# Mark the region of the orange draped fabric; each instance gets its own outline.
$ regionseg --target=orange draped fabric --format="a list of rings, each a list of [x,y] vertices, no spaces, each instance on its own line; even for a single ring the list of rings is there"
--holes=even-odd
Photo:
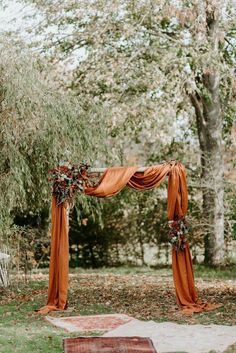
[[[186,178],[186,172],[184,167],[180,162],[171,161],[171,162],[147,168],[144,172],[137,172],[138,167],[117,167],[109,168],[103,173],[97,186],[93,187],[89,187],[84,190],[86,195],[100,197],[110,197],[117,194],[126,186],[138,190],[148,190],[159,186],[166,176],[168,176],[168,191],[167,212],[169,220],[178,220],[182,218],[186,215],[188,202],[188,198]],[[52,237],[49,282],[48,301],[46,306],[38,311],[45,313],[52,310],[60,310],[65,309],[67,302],[68,280],[68,270],[69,266],[68,261],[68,238],[67,207],[65,203],[56,207],[56,200],[53,196],[52,213]],[[216,306],[199,302],[194,284],[194,279],[191,255],[187,244],[186,248],[181,251],[172,250],[172,268],[177,300],[178,305],[182,308],[185,313],[189,314],[202,311],[215,309]]]
[[[52,201],[52,221],[51,244],[50,264],[49,273],[49,279],[48,298],[47,305],[39,310],[40,313],[47,313],[51,311],[59,310],[63,310],[66,308],[67,302],[68,285],[69,277],[69,251],[68,228],[68,216],[67,218],[68,205],[66,202],[62,204],[58,205],[57,204],[55,196],[53,196]]]

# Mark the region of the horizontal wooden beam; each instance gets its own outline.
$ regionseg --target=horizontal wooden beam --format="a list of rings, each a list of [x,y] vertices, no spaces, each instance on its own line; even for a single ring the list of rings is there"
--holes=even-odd
[[[109,168],[91,168],[90,171],[92,173],[103,173]],[[140,172],[144,172],[148,167],[139,167],[137,171]]]

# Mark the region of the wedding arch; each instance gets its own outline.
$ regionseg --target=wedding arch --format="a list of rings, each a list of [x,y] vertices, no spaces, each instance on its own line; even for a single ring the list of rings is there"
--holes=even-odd
[[[185,216],[187,212],[188,198],[186,176],[186,170],[182,163],[177,161],[169,161],[150,167],[140,168],[135,166],[129,167],[113,167],[105,169],[90,169],[87,164],[72,165],[70,164],[60,166],[50,171],[50,179],[53,183],[52,208],[52,225],[48,296],[47,305],[40,309],[39,312],[44,313],[55,310],[64,310],[67,306],[68,285],[69,277],[69,243],[68,239],[69,221],[68,212],[70,202],[77,192],[81,192],[87,195],[101,198],[114,196],[121,191],[125,186],[137,190],[148,190],[159,186],[166,177],[168,177],[167,213],[169,226],[169,239],[172,244],[172,269],[177,303],[185,313],[200,312],[204,310],[211,310],[216,309],[217,305],[202,302],[198,298],[197,292],[195,288],[192,261],[188,242],[186,237],[187,231],[185,220]]]

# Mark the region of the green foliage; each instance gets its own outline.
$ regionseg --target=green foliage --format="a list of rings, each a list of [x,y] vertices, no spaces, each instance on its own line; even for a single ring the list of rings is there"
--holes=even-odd
[[[226,139],[232,125],[235,112],[235,95],[234,68],[236,60],[234,46],[235,37],[234,20],[235,10],[230,1],[225,8],[225,15],[217,11],[220,24],[219,41],[220,47],[217,53],[212,49],[212,41],[208,38],[205,17],[215,10],[213,4],[201,4],[197,1],[180,1],[178,5],[171,1],[152,2],[112,0],[107,7],[107,1],[77,2],[54,0],[50,2],[34,0],[21,1],[33,5],[36,13],[41,15],[43,19],[35,32],[43,37],[41,50],[50,60],[58,62],[66,69],[63,71],[65,87],[72,89],[75,94],[79,95],[82,106],[86,109],[91,109],[95,102],[99,109],[96,114],[95,121],[104,125],[105,134],[109,141],[110,149],[107,156],[107,162],[128,164],[133,161],[147,163],[154,150],[160,161],[162,146],[168,146],[176,135],[175,131],[179,117],[185,117],[185,133],[180,133],[178,139],[185,142],[186,134],[195,153],[199,153],[196,141],[196,127],[194,111],[189,101],[188,93],[194,91],[200,93],[209,104],[212,98],[203,83],[202,76],[208,70],[218,70],[221,75],[221,84],[220,91]],[[72,70],[67,68],[67,61],[73,63]],[[184,152],[191,159],[187,145]],[[177,148],[176,155],[181,152]],[[36,41],[33,45],[38,46]],[[130,147],[134,150],[133,154]]]
[[[48,170],[57,165],[60,160],[71,160],[76,161],[82,157],[93,162],[99,154],[99,126],[96,126],[96,134],[94,134],[93,127],[89,122],[89,114],[82,109],[77,98],[73,97],[68,93],[63,92],[50,76],[50,71],[37,56],[32,56],[27,49],[14,49],[2,43],[1,47],[0,70],[1,94],[1,106],[0,115],[1,123],[0,142],[1,148],[0,165],[1,177],[0,194],[1,233],[3,234],[10,225],[17,214],[36,215],[40,213],[42,209],[49,209],[51,189],[48,179]]]
[[[202,81],[203,73],[208,69],[219,70],[221,77],[220,91],[225,141],[229,147],[231,142],[230,134],[235,114],[235,48],[234,9],[229,2],[225,10],[226,16],[220,16],[219,49],[217,56],[212,47],[212,42],[207,39],[207,28],[204,15],[212,11],[211,5],[197,1],[179,1],[177,7],[174,1],[135,1],[111,0],[108,5],[106,1],[59,1],[24,0],[20,2],[32,5],[36,16],[29,25],[30,46],[43,55],[29,59],[31,55],[26,49],[14,51],[5,48],[1,57],[2,75],[1,93],[5,113],[1,113],[1,120],[6,130],[0,162],[1,178],[1,197],[5,197],[0,207],[3,223],[7,229],[18,212],[39,214],[42,209],[47,208],[50,195],[50,187],[47,181],[47,171],[56,165],[60,159],[75,161],[85,159],[96,166],[137,164],[142,165],[155,164],[163,160],[179,159],[187,166],[189,186],[189,219],[192,226],[191,240],[193,245],[201,244],[204,233],[204,226],[200,220],[202,216],[199,149],[194,111],[189,101],[188,93],[194,91],[203,96],[211,103],[211,98]],[[141,259],[142,255],[140,237],[151,244],[165,243],[165,223],[166,219],[165,198],[157,193],[140,194],[125,192],[114,199],[98,200],[79,195],[76,200],[76,222],[71,225],[71,233],[80,238],[80,246],[87,248],[91,242],[97,254],[95,267],[100,261],[107,264],[113,244],[120,243]],[[235,214],[232,192],[226,189],[227,218],[226,235],[230,236],[233,230],[232,221]],[[81,220],[88,218],[88,225],[81,226]],[[91,252],[86,250],[91,265]],[[103,257],[101,247],[103,242],[105,251]],[[40,24],[33,26],[37,21],[40,14]],[[8,117],[5,122],[2,118],[4,114]],[[15,44],[19,48],[18,36]]]

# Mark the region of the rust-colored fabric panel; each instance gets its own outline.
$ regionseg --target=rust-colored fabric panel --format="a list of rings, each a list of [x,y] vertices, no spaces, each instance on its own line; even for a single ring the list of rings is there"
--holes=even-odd
[[[39,310],[40,313],[47,313],[54,310],[61,310],[65,309],[67,302],[68,283],[69,277],[69,253],[68,230],[68,222],[67,211],[68,205],[66,202],[60,205],[56,205],[56,199],[53,195],[52,202],[52,215],[51,248],[50,260],[49,279],[48,298],[47,305]]]
[[[178,204],[177,206],[178,201],[179,189],[179,167],[177,166],[173,166],[170,171],[169,173],[168,180],[168,192],[167,207],[167,211],[168,219],[171,220],[178,219],[182,217],[184,212],[180,212],[180,209]]]
[[[127,184],[128,187],[138,190],[148,190],[159,186],[169,172],[171,168],[171,164],[166,163],[162,165],[159,165],[147,168],[143,173],[141,172],[136,172],[131,178]]]
[[[181,164],[179,164],[179,168],[180,180],[180,185],[181,203],[181,208],[184,215],[186,215],[188,207],[188,194],[187,183],[186,172],[185,167]]]
[[[191,257],[188,244],[187,244],[185,250],[177,252],[175,249],[172,249],[172,261],[173,275],[176,292],[176,298],[179,305],[188,307],[193,305],[197,300],[197,293],[195,289],[194,282],[194,278]]]
[[[100,179],[98,186],[87,188],[85,190],[85,194],[92,196],[101,197],[110,197],[115,195],[121,191],[126,185],[134,173],[137,171],[138,167],[111,167],[113,168],[108,168],[103,174]]]
[[[218,304],[214,304],[205,302],[198,300],[198,295],[194,283],[194,277],[191,256],[188,243],[186,247],[183,251],[178,252],[172,248],[172,262],[173,276],[176,293],[176,299],[179,306],[181,307],[184,314],[191,315],[198,312],[214,310],[222,305]]]

